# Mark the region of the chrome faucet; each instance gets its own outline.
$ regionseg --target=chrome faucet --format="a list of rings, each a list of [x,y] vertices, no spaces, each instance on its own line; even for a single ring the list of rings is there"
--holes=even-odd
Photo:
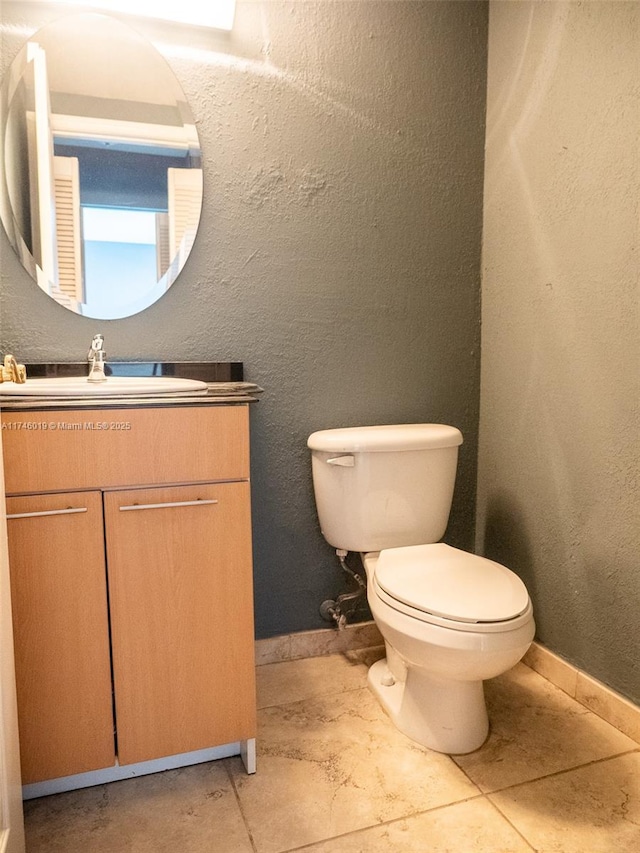
[[[89,369],[88,382],[101,382],[106,381],[105,371],[106,353],[104,349],[104,338],[102,334],[97,334],[93,337],[87,357],[89,364]]]

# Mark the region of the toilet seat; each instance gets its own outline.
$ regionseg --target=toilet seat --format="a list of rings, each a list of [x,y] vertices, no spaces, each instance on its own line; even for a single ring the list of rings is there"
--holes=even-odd
[[[388,549],[381,551],[375,561],[372,588],[380,601],[418,620],[458,630],[490,633],[514,629],[531,618],[532,609],[527,590],[520,578],[508,568],[485,558],[465,552],[442,543]]]

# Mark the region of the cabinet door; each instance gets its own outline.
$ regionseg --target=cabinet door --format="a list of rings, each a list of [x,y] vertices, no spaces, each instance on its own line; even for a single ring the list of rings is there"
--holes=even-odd
[[[118,756],[122,765],[196,750],[255,737],[255,687],[249,485],[246,481],[220,484],[120,491],[105,494],[106,526]]]
[[[8,498],[7,505],[9,551],[14,628],[19,726],[23,784],[31,783],[112,766],[115,759],[102,504],[100,492]]]

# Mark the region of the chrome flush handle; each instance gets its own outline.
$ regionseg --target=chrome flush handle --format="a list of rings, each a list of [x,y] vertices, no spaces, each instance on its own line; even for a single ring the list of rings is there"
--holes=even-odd
[[[327,464],[335,466],[346,467],[355,467],[355,459],[354,455],[349,454],[340,456],[326,459]]]

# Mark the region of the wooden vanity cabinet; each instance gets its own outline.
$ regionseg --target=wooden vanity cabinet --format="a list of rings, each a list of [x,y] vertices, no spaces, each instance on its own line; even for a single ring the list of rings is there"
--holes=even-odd
[[[130,765],[253,739],[256,728],[248,428],[248,405],[86,411],[2,412],[7,502],[21,748],[25,784],[121,765]],[[83,424],[129,423],[129,428],[109,430]],[[47,428],[18,427],[19,422],[34,424],[47,421]]]

